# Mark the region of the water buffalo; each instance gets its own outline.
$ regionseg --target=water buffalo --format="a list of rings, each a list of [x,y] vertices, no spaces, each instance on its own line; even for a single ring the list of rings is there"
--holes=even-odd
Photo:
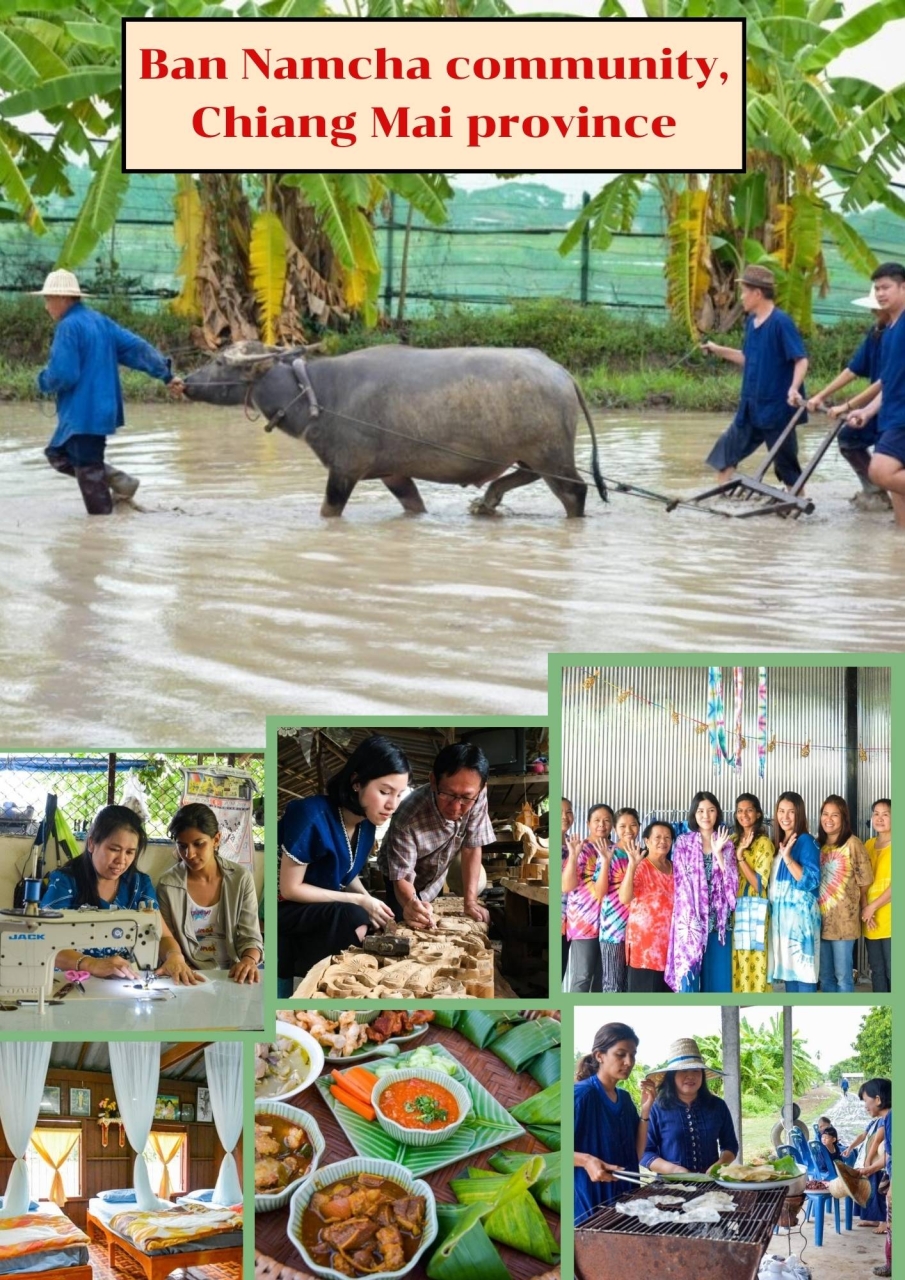
[[[420,349],[395,345],[373,347],[338,356],[299,360],[300,350],[286,351],[249,341],[227,348],[184,381],[189,399],[218,404],[239,404],[248,398],[275,427],[305,440],[329,471],[321,515],[340,516],[357,482],[378,477],[410,514],[426,510],[415,482],[419,479],[448,484],[489,486],[472,509],[481,514],[491,514],[507,492],[542,478],[562,503],[568,516],[583,516],[587,487],[576,469],[574,453],[578,414],[583,411],[591,432],[593,477],[601,497],[606,500],[592,421],[584,398],[569,372],[537,350],[493,348]]]

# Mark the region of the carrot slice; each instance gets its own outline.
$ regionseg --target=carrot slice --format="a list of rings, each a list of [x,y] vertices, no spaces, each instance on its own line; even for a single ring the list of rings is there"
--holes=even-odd
[[[367,1120],[372,1122],[377,1118],[374,1108],[353,1095],[336,1086],[330,1086],[330,1093],[341,1103]]]
[[[364,1086],[347,1072],[342,1073],[335,1070],[331,1072],[331,1078],[337,1087],[357,1097],[366,1104],[370,1104],[371,1096],[371,1087]]]
[[[361,1066],[356,1066],[346,1070],[343,1074],[344,1079],[353,1081],[360,1086],[361,1090],[366,1091],[369,1098],[375,1087],[379,1082],[379,1078],[373,1073]]]

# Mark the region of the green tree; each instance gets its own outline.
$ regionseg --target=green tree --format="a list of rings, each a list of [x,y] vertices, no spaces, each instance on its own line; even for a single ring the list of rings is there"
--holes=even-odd
[[[855,1043],[860,1060],[860,1068],[867,1078],[877,1076],[892,1078],[892,1010],[889,1005],[872,1007],[863,1017]]]

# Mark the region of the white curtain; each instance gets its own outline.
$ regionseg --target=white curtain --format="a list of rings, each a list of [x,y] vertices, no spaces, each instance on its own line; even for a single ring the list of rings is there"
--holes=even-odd
[[[51,1053],[51,1041],[38,1042],[16,1042],[0,1044],[0,1119],[7,1143],[15,1158],[0,1212],[0,1217],[10,1217],[26,1213],[31,1199],[27,1167],[24,1157],[37,1121]]]
[[[241,1135],[243,1117],[242,1044],[234,1042],[216,1042],[205,1049],[206,1074],[214,1121],[219,1139],[226,1152],[220,1168],[212,1199],[213,1203],[223,1205],[242,1204],[242,1193],[235,1159],[233,1153]]]
[[[170,1203],[155,1196],[152,1190],[144,1154],[150,1135],[159,1083],[160,1043],[127,1043],[114,1041],[109,1043],[111,1069],[116,1099],[130,1145],[137,1153],[134,1165],[133,1178],[138,1210],[146,1211],[173,1207]]]

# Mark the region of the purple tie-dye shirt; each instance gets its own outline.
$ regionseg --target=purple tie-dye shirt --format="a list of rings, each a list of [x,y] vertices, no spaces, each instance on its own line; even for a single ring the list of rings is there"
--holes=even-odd
[[[735,908],[738,886],[738,868],[734,847],[731,841],[722,847],[726,872],[721,872],[716,860],[712,860],[711,874],[708,882],[700,832],[687,832],[676,839],[672,853],[674,876],[674,908],[670,931],[665,980],[672,990],[679,990],[683,978],[696,975],[700,970],[712,919],[721,944],[725,940],[729,919]]]

